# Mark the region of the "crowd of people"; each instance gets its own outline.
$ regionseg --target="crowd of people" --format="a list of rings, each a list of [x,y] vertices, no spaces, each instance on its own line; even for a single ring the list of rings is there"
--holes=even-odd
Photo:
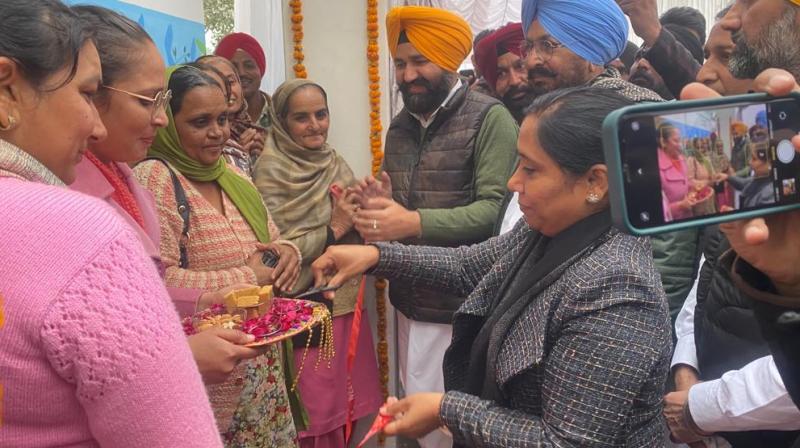
[[[270,94],[259,90],[267,61],[258,41],[244,33],[226,35],[210,56],[167,68],[151,38],[136,22],[101,6],[67,6],[57,0],[4,0],[0,5],[0,333],[0,446],[191,446],[341,448],[353,445],[378,413],[392,419],[382,432],[415,440],[420,447],[622,446],[789,447],[800,445],[800,231],[800,211],[647,237],[630,236],[612,226],[601,127],[607,114],[631,104],[732,95],[753,90],[780,96],[800,91],[800,0],[737,0],[717,14],[709,36],[702,13],[682,6],[658,15],[657,0],[522,0],[522,21],[477,34],[455,13],[432,7],[392,7],[386,18],[387,43],[404,106],[388,127],[381,175],[359,179],[327,138],[332,121],[325,87],[309,79],[288,80]],[[659,122],[657,148],[665,218],[674,220],[766,204],[773,195],[766,117],[756,116],[754,124],[735,121],[702,137],[686,138],[674,121]],[[303,370],[292,388],[297,369],[323,349],[309,338],[252,348],[253,335],[221,327],[185,336],[180,320],[219,303],[232,291],[265,284],[288,297],[316,286],[331,286],[334,356],[329,364]],[[364,295],[364,273],[388,278],[396,319],[398,396],[384,402]],[[472,53],[475,79],[462,78],[457,71]],[[638,48],[628,40],[628,23],[643,42]]]
[[[772,204],[776,202],[773,182],[768,129],[764,112],[763,121],[750,126],[740,121],[734,121],[729,125],[731,140],[728,151],[716,131],[710,132],[707,137],[682,138],[680,126],[665,120],[657,127],[659,172],[664,204],[664,222],[711,215],[718,213]]]

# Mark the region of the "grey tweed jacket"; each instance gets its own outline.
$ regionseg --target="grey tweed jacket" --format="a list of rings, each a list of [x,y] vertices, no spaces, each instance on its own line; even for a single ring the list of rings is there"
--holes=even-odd
[[[445,248],[379,244],[380,260],[374,274],[469,297],[454,316],[453,341],[444,365],[446,392],[439,416],[453,434],[456,446],[495,447],[664,447],[667,431],[662,415],[662,399],[671,353],[671,329],[665,297],[658,274],[653,265],[651,249],[648,239],[629,236],[612,229],[596,249],[573,261],[560,278],[545,288],[511,327],[501,346],[494,373],[503,398],[495,402],[457,391],[465,384],[470,348],[458,346],[475,335],[466,335],[460,319],[489,316],[494,298],[526,239],[537,235],[521,220],[512,232],[469,247]]]

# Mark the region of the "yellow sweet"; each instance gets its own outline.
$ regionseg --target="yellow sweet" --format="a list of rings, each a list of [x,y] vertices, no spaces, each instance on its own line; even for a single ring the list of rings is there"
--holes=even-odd
[[[272,286],[268,285],[263,287],[252,287],[232,291],[225,296],[225,305],[229,313],[235,313],[244,308],[246,312],[246,318],[256,318],[269,312],[271,305],[273,293]]]
[[[242,319],[239,315],[223,314],[209,317],[200,321],[196,326],[197,331],[203,331],[215,328],[238,329],[241,325]]]
[[[259,289],[258,296],[263,300],[270,301],[273,297],[273,289],[272,285],[266,285]]]
[[[237,302],[239,307],[251,307],[258,306],[261,300],[257,294],[252,296],[246,296],[238,297]]]

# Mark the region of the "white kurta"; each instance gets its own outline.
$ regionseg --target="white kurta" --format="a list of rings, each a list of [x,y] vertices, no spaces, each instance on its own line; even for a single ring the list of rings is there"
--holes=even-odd
[[[444,392],[443,372],[442,368],[444,355],[451,342],[452,336],[452,326],[448,324],[442,324],[422,322],[411,320],[398,311],[397,316],[398,364],[401,385],[406,395],[423,392]],[[439,429],[417,440],[421,448],[450,448],[452,444],[452,437],[442,429]]]

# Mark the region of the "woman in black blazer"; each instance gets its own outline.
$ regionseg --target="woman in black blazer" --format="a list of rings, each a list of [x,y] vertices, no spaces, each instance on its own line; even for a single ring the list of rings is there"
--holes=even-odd
[[[389,404],[384,411],[396,417],[385,433],[417,437],[444,425],[453,435],[456,446],[499,447],[556,446],[664,446],[666,429],[660,408],[671,354],[671,333],[666,301],[648,239],[623,234],[611,227],[608,198],[608,174],[602,151],[601,124],[607,113],[632,103],[612,89],[582,88],[557,91],[538,98],[529,109],[519,131],[519,165],[507,186],[518,195],[524,218],[511,232],[470,247],[442,248],[381,244],[331,248],[313,264],[318,284],[339,285],[345,279],[370,269],[375,274],[469,297],[453,318],[453,339],[444,359],[445,394],[417,394]]]

